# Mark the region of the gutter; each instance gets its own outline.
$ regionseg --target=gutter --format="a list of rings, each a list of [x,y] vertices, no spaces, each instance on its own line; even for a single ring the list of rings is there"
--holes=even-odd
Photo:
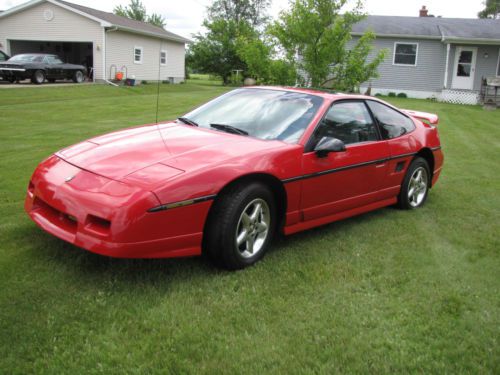
[[[447,42],[448,43],[462,43],[471,44],[500,45],[500,39],[477,38],[469,38],[451,37],[447,37],[443,36],[441,40],[442,40],[443,43]]]
[[[443,38],[440,36],[418,35],[402,34],[385,34],[375,33],[376,37],[379,38],[379,37],[386,38],[394,38],[415,39],[419,39],[436,40],[440,40]],[[365,34],[361,32],[352,32],[351,35],[354,36],[362,36]]]
[[[384,34],[376,33],[376,38],[390,38],[413,39],[438,40],[444,43],[458,43],[475,44],[479,44],[500,45],[500,39],[476,38],[449,37],[443,35],[439,36],[418,35],[402,34]],[[352,32],[351,35],[354,36],[361,36],[365,33],[358,32]]]

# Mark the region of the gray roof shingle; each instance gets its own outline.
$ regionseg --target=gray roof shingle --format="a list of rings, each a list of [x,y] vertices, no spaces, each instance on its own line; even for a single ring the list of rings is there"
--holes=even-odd
[[[161,38],[187,43],[192,42],[188,39],[168,31],[160,27],[144,22],[134,20],[107,12],[75,4],[61,0],[56,1],[60,3],[79,11],[90,15],[94,17],[107,22],[115,26],[121,27],[143,33],[154,35]]]
[[[419,36],[439,39],[443,38],[456,39],[468,39],[472,40],[477,39],[488,39],[500,41],[500,20],[486,19],[472,19],[450,18],[428,17],[379,16],[373,15],[366,18],[354,25],[353,29],[353,33],[362,33],[369,29],[373,30],[377,36],[391,35],[406,36]]]

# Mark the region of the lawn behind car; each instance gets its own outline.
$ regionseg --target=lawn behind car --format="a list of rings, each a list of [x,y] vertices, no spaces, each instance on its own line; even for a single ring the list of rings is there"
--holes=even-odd
[[[389,100],[398,107],[438,113],[442,122],[439,126],[445,159],[443,175],[423,208],[412,212],[388,208],[278,240],[270,253],[255,266],[240,272],[219,271],[202,258],[167,260],[119,260],[97,256],[60,241],[37,228],[22,210],[25,190],[32,171],[40,161],[54,151],[97,134],[156,120],[156,85],[127,88],[94,85],[74,87],[0,90],[0,373],[203,373],[407,373],[496,373],[500,367],[500,256],[499,252],[500,174],[499,165],[500,111],[488,112],[477,106],[463,106],[396,98]],[[229,89],[200,78],[183,85],[161,85],[159,120],[174,118]]]

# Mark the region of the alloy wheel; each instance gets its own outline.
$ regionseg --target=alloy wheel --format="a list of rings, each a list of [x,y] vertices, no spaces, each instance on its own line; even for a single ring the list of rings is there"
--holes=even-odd
[[[254,257],[263,248],[269,233],[269,229],[271,224],[271,217],[269,207],[265,200],[258,198],[250,202],[241,213],[236,229],[235,240],[235,244],[242,257],[247,258]]]
[[[410,179],[408,186],[408,200],[409,204],[413,207],[418,207],[422,203],[425,198],[427,192],[428,186],[428,173],[424,167],[418,167],[413,173]]]

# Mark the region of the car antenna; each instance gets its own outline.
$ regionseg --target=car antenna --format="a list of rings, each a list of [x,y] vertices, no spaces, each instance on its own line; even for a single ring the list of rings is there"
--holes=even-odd
[[[169,153],[171,153],[163,134],[159,126],[159,98],[160,92],[161,70],[161,59],[162,47],[163,43],[161,38],[159,41],[159,54],[158,65],[157,90],[156,111],[156,117],[155,121],[156,127],[160,134],[160,136],[165,146]]]
[[[157,85],[157,93],[156,112],[156,123],[158,126],[159,106],[160,84],[161,76],[161,63],[162,45],[162,41],[161,38],[159,42],[160,46],[158,64],[158,75],[157,80],[158,78]]]

